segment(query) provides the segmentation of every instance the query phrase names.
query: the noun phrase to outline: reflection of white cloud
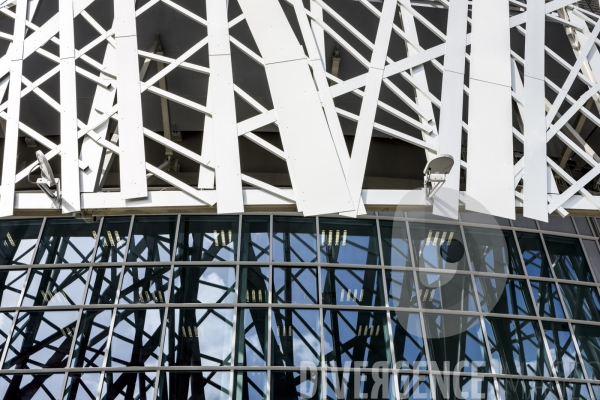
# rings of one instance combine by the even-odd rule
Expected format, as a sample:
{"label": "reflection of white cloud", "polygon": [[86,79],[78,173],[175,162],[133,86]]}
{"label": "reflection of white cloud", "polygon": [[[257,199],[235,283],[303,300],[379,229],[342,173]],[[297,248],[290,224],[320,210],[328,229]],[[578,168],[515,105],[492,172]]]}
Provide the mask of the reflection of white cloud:
{"label": "reflection of white cloud", "polygon": [[[216,303],[220,298],[223,295],[224,291],[218,288],[208,285],[201,285],[198,295],[198,300],[205,303]],[[209,283],[214,285],[225,286],[225,282],[217,272],[214,271],[207,274],[206,273],[200,278]]]}
{"label": "reflection of white cloud", "polygon": [[[294,357],[293,356],[295,366],[299,365],[303,362],[314,363],[315,366],[319,362],[318,358],[314,355],[313,351],[319,353],[320,345],[319,341],[314,336],[310,335],[306,335],[302,341],[300,338],[294,337],[293,341]],[[309,343],[309,345],[306,344],[305,341]]]}
{"label": "reflection of white cloud", "polygon": [[[198,337],[200,352],[203,354],[220,360],[224,360],[231,354],[232,344],[231,340],[232,330],[231,326],[227,324],[221,319],[212,314],[201,324],[199,331],[199,339]],[[223,310],[221,313],[226,320],[232,320],[232,310]],[[221,364],[213,361],[205,359],[201,362],[205,365],[217,365]],[[198,311],[196,315],[197,320],[201,318],[202,311]]]}

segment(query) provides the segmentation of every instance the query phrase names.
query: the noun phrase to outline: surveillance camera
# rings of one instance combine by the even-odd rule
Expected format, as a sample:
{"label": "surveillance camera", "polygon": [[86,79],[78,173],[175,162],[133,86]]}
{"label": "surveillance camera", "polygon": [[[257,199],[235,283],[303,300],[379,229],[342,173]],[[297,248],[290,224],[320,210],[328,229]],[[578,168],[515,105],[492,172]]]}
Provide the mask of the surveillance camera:
{"label": "surveillance camera", "polygon": [[[42,191],[45,194],[51,199],[55,208],[61,208],[62,198],[60,187],[60,179],[55,178],[51,167],[46,157],[43,152],[39,150],[35,152],[38,163],[33,166],[28,175],[28,181],[31,183],[35,183]],[[30,174],[38,168],[40,169],[41,177],[34,182],[30,179]],[[51,188],[56,187],[56,192]]]}
{"label": "surveillance camera", "polygon": [[431,199],[440,189],[445,182],[446,176],[451,170],[454,164],[454,160],[452,156],[443,154],[429,160],[423,172],[424,174],[424,186],[427,199]]}

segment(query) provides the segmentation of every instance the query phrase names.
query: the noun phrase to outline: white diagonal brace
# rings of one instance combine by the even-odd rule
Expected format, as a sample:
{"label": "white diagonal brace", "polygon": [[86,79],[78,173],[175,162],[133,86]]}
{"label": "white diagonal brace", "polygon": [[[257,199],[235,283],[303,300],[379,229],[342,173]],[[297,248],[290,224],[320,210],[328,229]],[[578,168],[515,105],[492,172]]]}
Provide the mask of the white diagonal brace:
{"label": "white diagonal brace", "polygon": [[62,209],[63,213],[68,213],[80,211],[80,194],[78,140],[76,84],[75,59],[73,0],[59,0],[60,30],[60,90],[61,124],[60,132],[61,144],[61,169]]}
{"label": "white diagonal brace", "polygon": [[117,84],[119,119],[120,181],[121,195],[122,199],[130,199],[147,197],[146,169],[142,111],[137,48],[137,36],[135,6],[135,0],[114,0],[115,25],[116,57]]}
{"label": "white diagonal brace", "polygon": [[389,45],[397,2],[397,0],[384,0],[382,15],[380,20],[368,74],[365,89],[365,95],[361,107],[360,116],[357,126],[350,163],[349,173],[347,175],[348,185],[352,199],[354,211],[346,215],[356,216],[360,200],[368,156],[379,95],[383,78],[383,73]]}
{"label": "white diagonal brace", "polygon": [[[202,143],[201,152],[202,156],[210,159],[214,159],[214,128],[211,115],[207,114],[204,117],[204,128],[202,136]],[[199,171],[199,175],[198,188],[203,189],[214,189],[215,179],[215,170],[207,168],[201,165]],[[209,77],[207,101],[207,108],[212,107],[211,96],[211,86],[210,79]]]}
{"label": "white diagonal brace", "polygon": [[210,81],[213,132],[214,162],[218,213],[238,213],[244,211],[237,124],[229,34],[227,14],[227,3],[220,0],[206,0],[208,27],[209,61],[211,70]]}
{"label": "white diagonal brace", "polygon": [[451,155],[455,163],[451,171],[447,175],[445,184],[433,199],[433,214],[458,220],[460,180],[460,168],[463,116],[463,91],[465,68],[466,38],[467,30],[468,0],[453,0],[449,6],[446,51],[444,59],[444,65],[445,69],[443,75],[441,101],[443,105],[440,109],[440,120],[439,124],[438,153]]}
{"label": "white diagonal brace", "polygon": [[547,199],[548,188],[546,179],[540,179],[547,174],[546,130],[545,97],[544,66],[545,22],[545,0],[528,0],[527,23],[528,32],[525,41],[524,95],[524,160],[523,191],[523,216],[545,222],[548,222]]}
{"label": "white diagonal brace", "polygon": [[9,99],[9,118],[6,124],[6,130],[4,146],[4,151],[0,203],[0,217],[13,216],[16,166],[20,113],[21,85],[23,61],[23,54],[25,30],[25,24],[27,4],[27,0],[17,0],[16,16],[14,24],[13,43],[11,47],[11,52],[7,55],[10,60],[10,80],[8,97]]}

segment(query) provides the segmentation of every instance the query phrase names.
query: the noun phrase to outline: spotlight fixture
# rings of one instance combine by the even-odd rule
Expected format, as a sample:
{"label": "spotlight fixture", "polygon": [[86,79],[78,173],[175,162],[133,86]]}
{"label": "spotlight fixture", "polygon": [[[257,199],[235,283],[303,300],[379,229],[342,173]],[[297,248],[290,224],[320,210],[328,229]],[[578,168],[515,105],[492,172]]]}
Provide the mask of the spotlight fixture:
{"label": "spotlight fixture", "polygon": [[[33,166],[28,175],[28,179],[30,183],[34,183],[52,200],[54,208],[61,208],[62,196],[60,186],[60,180],[54,177],[51,166],[43,152],[39,150],[35,152],[38,163]],[[42,176],[34,182],[30,179],[31,173],[37,169],[39,168]],[[51,188],[56,187],[56,192]]]}
{"label": "spotlight fixture", "polygon": [[426,198],[431,199],[440,189],[446,181],[446,176],[451,170],[454,164],[454,160],[452,156],[443,154],[429,160],[423,172],[424,174],[424,185]]}

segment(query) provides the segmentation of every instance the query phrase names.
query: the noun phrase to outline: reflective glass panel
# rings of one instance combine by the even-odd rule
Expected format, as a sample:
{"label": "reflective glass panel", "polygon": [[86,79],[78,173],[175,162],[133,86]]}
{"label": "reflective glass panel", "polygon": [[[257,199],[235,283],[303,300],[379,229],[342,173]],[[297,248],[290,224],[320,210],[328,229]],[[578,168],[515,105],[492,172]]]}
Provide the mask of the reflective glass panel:
{"label": "reflective glass panel", "polygon": [[239,302],[244,303],[267,303],[268,299],[269,277],[270,273],[268,267],[242,266],[240,269]]}
{"label": "reflective glass panel", "polygon": [[44,232],[41,238],[35,260],[34,264],[91,263],[98,230],[99,222],[89,223],[82,220],[74,219],[48,219],[45,225]]}
{"label": "reflective glass panel", "polygon": [[233,309],[218,308],[214,309],[205,309],[184,308],[180,309],[170,309],[167,324],[167,335],[164,346],[163,365],[172,366],[218,366],[231,365],[233,316]]}
{"label": "reflective glass panel", "polygon": [[546,282],[530,281],[533,293],[534,299],[537,303],[539,314],[540,316],[545,317],[565,318],[564,310],[561,304],[558,292],[554,283]]}
{"label": "reflective glass panel", "polygon": [[360,370],[356,369],[354,370],[345,370],[327,373],[327,399],[338,400],[370,399],[377,400],[390,400],[395,399],[395,394],[393,378],[393,374],[386,371],[363,372]]}
{"label": "reflective glass panel", "polygon": [[12,324],[14,316],[14,312],[2,312],[0,315],[0,353],[4,350]]}
{"label": "reflective glass panel", "polygon": [[308,304],[318,304],[317,272],[317,268],[311,268],[275,267],[273,270],[273,288],[274,302],[279,303]]}
{"label": "reflective glass panel", "polygon": [[285,400],[302,400],[306,399],[313,400],[318,400],[320,397],[320,374],[316,371],[305,370],[300,372],[291,371],[281,372],[271,372],[271,398]]}
{"label": "reflective glass panel", "polygon": [[63,382],[64,374],[38,374],[16,375],[0,375],[0,398],[8,400],[12,399],[53,400],[59,398]]}
{"label": "reflective glass panel", "polygon": [[170,266],[160,266],[156,267],[125,267],[124,275],[120,293],[119,303],[124,304],[145,303],[147,304],[168,302],[168,287],[170,272]]}
{"label": "reflective glass panel", "polygon": [[541,230],[550,231],[562,232],[567,233],[576,233],[571,217],[568,216],[563,218],[563,217],[555,215],[550,215],[548,223],[538,221]]}
{"label": "reflective glass panel", "polygon": [[0,225],[0,265],[28,265],[30,264],[37,241],[42,222],[41,218],[32,220],[11,220],[3,221]]}
{"label": "reflective glass panel", "polygon": [[582,240],[583,244],[589,260],[593,273],[595,277],[595,282],[600,283],[600,251],[598,247],[598,242],[593,240]]}
{"label": "reflective glass panel", "polygon": [[365,306],[384,306],[383,286],[381,279],[381,271],[377,269],[365,269],[367,270],[355,269],[322,268],[322,295],[324,304],[343,305],[356,306],[360,305]]}
{"label": "reflective glass panel", "polygon": [[457,377],[449,374],[443,375],[434,375],[435,386],[437,393],[435,398],[446,400],[478,400],[482,399],[489,400],[494,400],[497,398],[494,386],[494,380],[491,378],[482,378],[466,376]]}
{"label": "reflective glass panel", "polygon": [[517,232],[517,236],[522,255],[528,275],[530,276],[543,277],[552,277],[549,265],[541,240],[539,233]]}
{"label": "reflective glass panel", "polygon": [[419,272],[417,274],[418,279],[419,295],[421,299],[421,304],[423,308],[434,309],[441,309],[463,311],[477,311],[471,277],[468,275],[438,274]]}
{"label": "reflective glass panel", "polygon": [[132,233],[131,243],[129,247],[127,261],[136,261],[140,262],[153,261],[170,261],[174,242],[176,224],[177,220],[176,216],[157,216],[145,217],[135,217]]}
{"label": "reflective glass panel", "polygon": [[575,221],[580,235],[594,236],[594,235],[586,217],[573,217]]}
{"label": "reflective glass panel", "polygon": [[380,221],[380,228],[382,244],[383,260],[385,265],[396,266],[412,266],[409,247],[406,227],[406,223],[398,221],[394,222],[390,221]]}
{"label": "reflective glass panel", "polygon": [[506,379],[498,379],[500,399],[505,400],[559,400],[559,396],[554,383],[545,381],[530,381]]}
{"label": "reflective glass panel", "polygon": [[386,273],[386,279],[388,287],[388,301],[390,307],[398,307],[417,308],[418,304],[413,272],[411,271],[388,271]]}
{"label": "reflective glass panel", "polygon": [[481,272],[508,274],[523,274],[519,255],[516,246],[512,231],[505,231],[467,227],[464,227],[465,231],[473,270]]}
{"label": "reflective glass panel", "polygon": [[242,233],[241,256],[241,261],[269,261],[270,247],[270,216],[243,216],[242,221]]}
{"label": "reflective glass panel", "polygon": [[[162,372],[160,378],[157,400],[194,400],[198,399],[215,400],[228,400],[230,391],[230,371],[204,371],[202,372]],[[148,397],[147,400],[152,400]]]}
{"label": "reflective glass panel", "polygon": [[47,311],[45,312],[21,312],[18,317],[4,364],[3,369],[27,369],[50,368],[65,368],[78,316],[78,311]]}
{"label": "reflective glass panel", "polygon": [[114,304],[119,283],[122,267],[110,267],[108,268],[93,268],[86,298],[86,304]]}
{"label": "reflective glass panel", "polygon": [[438,269],[451,271],[460,270],[468,270],[467,259],[465,252],[465,246],[458,226],[433,224],[409,223],[410,230],[416,265],[417,268]]}
{"label": "reflective glass panel", "polygon": [[71,364],[72,367],[102,367],[111,322],[112,310],[84,310],[77,334],[77,337]]}
{"label": "reflective glass panel", "polygon": [[224,266],[213,267],[201,266],[187,266],[183,267],[175,267],[173,281],[173,302],[178,303],[230,303],[234,302],[235,296],[235,268]]}
{"label": "reflective glass panel", "polygon": [[398,375],[397,377],[400,396],[400,399],[413,400],[432,400],[429,379],[429,375]]}
{"label": "reflective glass panel", "polygon": [[389,349],[386,313],[381,311],[335,310],[324,310],[325,361],[329,367],[344,367],[348,365],[357,368],[373,367],[378,361],[385,365],[377,364],[378,367],[384,367],[391,363],[391,356]]}
{"label": "reflective glass panel", "polygon": [[245,309],[239,308],[237,317],[236,360],[235,365],[250,366],[266,366],[268,337],[267,313],[267,309],[253,308]]}
{"label": "reflective glass panel", "polygon": [[497,226],[495,225],[506,226],[510,226],[509,220],[505,218],[497,217],[487,214],[480,213],[476,212],[464,211],[460,211],[460,219],[462,222],[483,224],[488,225]]}
{"label": "reflective glass panel", "polygon": [[314,218],[290,217],[282,217],[274,216],[273,221],[273,261],[282,262],[317,262],[316,226]]}
{"label": "reflective glass panel", "polygon": [[488,312],[521,315],[535,315],[535,310],[532,303],[526,280],[484,277],[476,277],[475,279],[481,304],[482,312]]}
{"label": "reflective glass panel", "polygon": [[545,353],[542,338],[540,334],[537,322],[533,321],[486,317],[486,329],[494,364],[497,373],[534,376],[551,376],[549,369],[547,357]]}
{"label": "reflective glass panel", "polygon": [[13,271],[9,270],[0,270],[0,307],[12,307],[17,306],[22,292],[27,270],[17,270]]}
{"label": "reflective glass panel", "polygon": [[107,366],[121,367],[138,366],[157,366],[162,327],[162,322],[164,311],[161,309],[138,310],[134,309],[118,309],[116,317],[114,330],[110,346],[109,358]]}
{"label": "reflective glass panel", "polygon": [[153,399],[154,393],[156,372],[134,373],[107,372],[105,376],[100,400],[117,400],[144,399],[148,400]]}
{"label": "reflective glass panel", "polygon": [[65,389],[63,400],[95,400],[96,398],[100,381],[100,373],[71,373],[69,375]]}
{"label": "reflective glass panel", "polygon": [[600,321],[600,298],[596,287],[559,284],[569,315],[574,319],[594,321]]}
{"label": "reflective glass panel", "polygon": [[427,369],[426,356],[419,314],[415,313],[408,313],[396,311],[391,313],[391,322],[396,364],[395,369],[406,369],[423,370]]}
{"label": "reflective glass panel", "polygon": [[572,339],[568,324],[566,323],[559,323],[543,322],[543,326],[550,353],[551,360],[556,371],[559,377],[567,378],[584,379],[581,365],[577,357],[575,348]]}
{"label": "reflective glass panel", "polygon": [[573,325],[575,337],[578,342],[584,366],[590,379],[600,380],[600,327],[595,326],[577,325]]}
{"label": "reflective glass panel", "polygon": [[89,268],[79,268],[75,269],[65,268],[60,269],[32,269],[26,289],[26,292],[22,304],[24,306],[43,306],[74,305],[81,304],[85,288],[86,281],[88,276]]}
{"label": "reflective glass panel", "polygon": [[565,399],[572,400],[591,400],[593,399],[590,393],[586,384],[574,383],[569,383],[561,382],[560,384],[561,390]]}
{"label": "reflective glass panel", "polygon": [[[440,370],[444,369],[457,370],[468,372],[489,372],[490,369],[479,318],[471,316],[424,314],[424,320],[428,344],[432,363],[436,363],[433,368]],[[448,367],[444,366],[447,361]]]}
{"label": "reflective glass panel", "polygon": [[329,263],[379,265],[379,246],[377,236],[376,220],[352,220],[337,218],[320,218],[319,222],[320,230],[321,261]]}
{"label": "reflective glass panel", "polygon": [[239,372],[235,374],[234,393],[233,399],[238,400],[267,400],[267,372],[263,371],[250,371],[248,372]]}
{"label": "reflective glass panel", "polygon": [[105,217],[104,219],[96,253],[95,262],[122,262],[125,258],[125,254],[128,238],[129,230],[131,222],[131,217]]}
{"label": "reflective glass panel", "polygon": [[320,335],[319,310],[287,309],[273,309],[272,314],[272,365],[277,366],[298,367],[312,365],[316,366],[320,364]]}
{"label": "reflective glass panel", "polygon": [[552,236],[544,235],[545,240],[553,269],[558,279],[564,279],[579,280],[587,282],[594,282],[583,252],[579,239],[573,238]]}
{"label": "reflective glass panel", "polygon": [[177,242],[177,246],[176,261],[236,261],[237,251],[239,216],[182,216],[181,218]]}

